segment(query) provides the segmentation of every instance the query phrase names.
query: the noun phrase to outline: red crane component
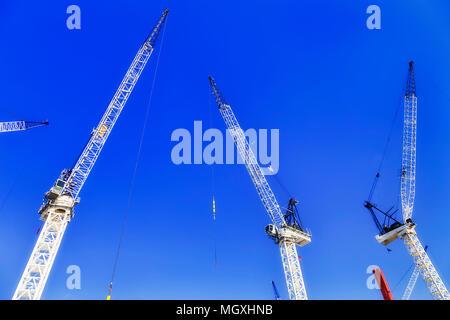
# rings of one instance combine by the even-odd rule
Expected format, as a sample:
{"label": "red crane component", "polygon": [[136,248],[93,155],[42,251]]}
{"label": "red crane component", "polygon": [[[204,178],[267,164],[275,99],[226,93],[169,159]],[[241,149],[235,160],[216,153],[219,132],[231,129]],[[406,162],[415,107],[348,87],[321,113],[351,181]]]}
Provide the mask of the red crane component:
{"label": "red crane component", "polygon": [[378,284],[384,300],[394,300],[394,299],[390,290],[387,282],[381,269],[379,268],[373,270],[373,273]]}

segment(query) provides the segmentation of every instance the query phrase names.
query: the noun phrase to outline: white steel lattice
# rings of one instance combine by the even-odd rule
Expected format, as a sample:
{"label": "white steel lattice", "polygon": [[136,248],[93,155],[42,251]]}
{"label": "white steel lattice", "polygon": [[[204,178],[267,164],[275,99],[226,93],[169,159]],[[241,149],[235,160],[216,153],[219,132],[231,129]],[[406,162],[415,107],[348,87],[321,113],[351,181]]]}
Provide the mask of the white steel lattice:
{"label": "white steel lattice", "polygon": [[43,122],[25,121],[12,121],[10,122],[0,122],[0,132],[6,132],[19,131],[26,130],[32,128],[41,126],[48,125],[48,122],[44,121]]}
{"label": "white steel lattice", "polygon": [[[414,75],[413,62],[410,61],[407,84],[404,101],[403,147],[402,148],[402,164],[401,189],[402,211],[405,225],[412,216],[415,197],[416,154],[417,116],[417,100]],[[434,299],[446,300],[450,298],[449,294],[444,284],[420,242],[414,229],[409,229],[403,236],[404,241],[409,253],[412,257],[416,266],[422,275]]]}
{"label": "white steel lattice", "polygon": [[[168,13],[166,8],[152,32],[140,48],[107,109],[75,165],[56,199],[47,199],[40,211],[45,222],[43,229],[36,244],[14,295],[12,299],[40,299],[43,290],[68,222],[73,214],[72,209],[76,202],[80,191],[95,163],[109,135],[143,70],[153,50],[154,44]],[[66,208],[63,223],[56,224],[55,219],[59,219],[58,209],[62,210],[58,203],[63,200],[70,201],[72,206]]]}
{"label": "white steel lattice", "polygon": [[420,271],[418,267],[415,267],[411,276],[409,280],[406,288],[402,297],[402,300],[409,300],[416,283],[420,273]]}
{"label": "white steel lattice", "polygon": [[26,126],[25,121],[14,121],[10,122],[0,122],[0,132],[18,131],[27,129],[26,128]]}
{"label": "white steel lattice", "polygon": [[279,245],[282,259],[286,282],[288,287],[288,291],[290,300],[306,300],[308,299],[305,287],[300,264],[296,247],[295,243],[284,242],[280,242]]}
{"label": "white steel lattice", "polygon": [[69,196],[65,196],[68,204],[65,209],[53,210],[49,214],[37,241],[14,295],[12,300],[36,300],[40,299],[42,293],[49,274],[68,223],[70,220],[73,201]]}
{"label": "white steel lattice", "polygon": [[412,257],[414,261],[416,267],[420,272],[426,284],[434,299],[443,300],[449,300],[450,296],[444,284],[420,242],[415,231],[410,229],[403,237],[404,241],[409,253]]}
{"label": "white steel lattice", "polygon": [[404,222],[412,216],[415,194],[416,155],[416,141],[417,119],[417,98],[414,93],[405,96],[404,105],[404,116],[403,139],[402,162],[401,189],[401,194],[403,218]]}
{"label": "white steel lattice", "polygon": [[[222,94],[216,87],[214,80],[210,79],[211,84],[221,114],[227,126],[229,132],[235,142],[241,157],[244,162],[254,184],[261,200],[275,226],[280,229],[286,225],[283,215],[274,194],[269,185],[248,143],[244,133],[239,124],[229,104],[225,103],[225,100]],[[290,299],[307,299],[306,289],[305,288],[298,256],[295,244],[282,240],[279,244],[282,261],[289,295]]]}

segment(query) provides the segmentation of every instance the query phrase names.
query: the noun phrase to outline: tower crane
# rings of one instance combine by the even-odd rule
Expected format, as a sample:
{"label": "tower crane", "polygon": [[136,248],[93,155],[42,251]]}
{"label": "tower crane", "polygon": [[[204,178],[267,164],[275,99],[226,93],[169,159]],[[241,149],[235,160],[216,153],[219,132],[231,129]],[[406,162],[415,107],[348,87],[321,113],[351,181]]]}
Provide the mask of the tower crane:
{"label": "tower crane", "polygon": [[41,296],[68,223],[73,217],[73,208],[80,200],[78,196],[98,157],[107,139],[154,49],[157,38],[168,14],[167,8],[148,37],[141,46],[99,123],[92,133],[89,140],[73,168],[68,170],[63,170],[53,187],[45,195],[44,202],[39,210],[40,218],[45,222],[13,297],[14,300],[38,300]]}
{"label": "tower crane", "polygon": [[290,300],[306,300],[307,296],[296,246],[303,246],[311,242],[311,234],[302,229],[298,223],[294,223],[298,220],[295,214],[289,214],[289,219],[283,214],[271,189],[261,169],[231,108],[222,93],[217,87],[216,83],[212,77],[209,77],[210,84],[218,107],[230,134],[233,138],[262,202],[273,224],[264,227],[266,232],[279,246]]}
{"label": "tower crane", "polygon": [[[387,245],[397,239],[402,239],[406,247],[408,252],[412,258],[416,268],[421,275],[434,299],[445,300],[450,300],[450,295],[446,287],[424,249],[417,235],[412,217],[415,194],[416,152],[417,108],[417,101],[416,88],[414,76],[414,64],[412,60],[409,64],[407,83],[404,98],[404,116],[402,148],[401,191],[401,200],[403,221],[399,221],[392,216],[397,212],[391,209],[384,211],[375,206],[371,201],[374,187],[380,175],[381,174],[377,173],[374,184],[370,193],[369,199],[363,204],[370,212],[380,234],[376,236],[376,240],[383,245]],[[379,215],[384,216],[383,226],[378,218]]]}
{"label": "tower crane", "polygon": [[22,120],[20,121],[0,122],[0,132],[4,132],[21,131],[26,130],[37,127],[44,126],[49,124],[48,121],[24,121]]}

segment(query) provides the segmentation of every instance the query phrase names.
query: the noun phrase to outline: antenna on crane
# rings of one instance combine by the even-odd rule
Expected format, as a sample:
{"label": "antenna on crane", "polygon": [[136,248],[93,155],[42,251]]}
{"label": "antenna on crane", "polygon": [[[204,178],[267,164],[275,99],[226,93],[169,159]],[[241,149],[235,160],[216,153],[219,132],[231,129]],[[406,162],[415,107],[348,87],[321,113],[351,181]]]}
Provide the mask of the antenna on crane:
{"label": "antenna on crane", "polygon": [[222,93],[218,88],[214,80],[210,75],[209,79],[210,85],[220,112],[224,120],[230,134],[233,138],[242,159],[253,182],[259,196],[273,224],[268,225],[265,229],[267,233],[279,246],[290,300],[307,300],[307,295],[296,247],[296,245],[303,246],[307,244],[311,241],[311,235],[298,228],[293,224],[291,225],[286,221],[274,194],[267,181],[248,143],[243,131],[238,122],[229,104]]}
{"label": "antenna on crane", "polygon": [[[424,249],[417,236],[415,229],[415,224],[412,219],[412,215],[415,197],[416,152],[417,112],[417,103],[416,86],[414,76],[414,64],[412,60],[409,64],[407,82],[404,98],[404,114],[402,146],[401,194],[401,198],[403,221],[401,222],[392,217],[395,211],[391,213],[392,207],[389,211],[384,211],[376,207],[370,200],[365,202],[364,205],[370,212],[379,232],[375,239],[382,245],[386,245],[399,238],[403,240],[406,247],[434,299],[445,300],[450,300],[450,294]],[[389,223],[383,226],[377,216],[376,212],[384,217]]]}
{"label": "antenna on crane", "polygon": [[45,195],[44,202],[39,211],[41,218],[45,222],[13,297],[13,300],[38,300],[41,296],[68,223],[73,217],[73,208],[80,200],[78,196],[114,126],[153,51],[155,42],[168,13],[166,9],[150,35],[141,46],[126,74],[96,128],[91,134],[90,138],[73,168],[68,170],[63,170],[53,186]]}

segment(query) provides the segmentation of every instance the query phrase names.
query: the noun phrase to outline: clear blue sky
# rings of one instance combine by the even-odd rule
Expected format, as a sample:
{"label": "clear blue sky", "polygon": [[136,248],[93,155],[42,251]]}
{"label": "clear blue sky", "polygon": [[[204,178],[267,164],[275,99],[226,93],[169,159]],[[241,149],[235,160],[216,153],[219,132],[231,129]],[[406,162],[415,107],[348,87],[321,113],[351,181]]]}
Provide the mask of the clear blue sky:
{"label": "clear blue sky", "polygon": [[[313,4],[302,1],[196,1],[79,1],[44,2],[0,1],[0,29],[3,46],[0,55],[2,99],[0,103],[0,120],[27,119],[49,119],[50,127],[1,135],[0,182],[0,299],[10,299],[37,238],[36,232],[41,224],[37,212],[43,196],[63,169],[72,165],[104,111],[137,50],[166,5],[170,10],[158,74],[135,190],[113,292],[113,299],[273,299],[271,280],[276,282],[283,299],[288,298],[278,249],[263,232],[268,219],[244,166],[226,165],[215,166],[217,214],[216,226],[218,269],[214,267],[213,225],[211,215],[211,171],[209,165],[174,165],[170,159],[172,130],[179,128],[192,129],[194,120],[204,120],[204,127],[225,128],[223,122],[212,103],[207,78],[212,73],[234,109],[243,128],[280,128],[280,166],[278,177],[299,200],[303,222],[312,230],[313,242],[300,250],[307,289],[310,299],[380,299],[380,293],[366,288],[366,268],[373,263],[382,267],[396,298],[400,298],[408,277],[400,279],[412,263],[401,242],[392,245],[390,254],[374,240],[376,230],[362,203],[367,196],[406,77],[408,61],[415,60],[419,108],[416,203],[414,216],[419,236],[430,248],[430,255],[445,282],[450,285],[449,218],[450,160],[450,37],[449,1],[317,1]],[[76,206],[74,219],[69,225],[42,298],[47,299],[102,299],[106,297],[156,60],[153,55],[81,193],[81,203]],[[377,204],[387,207],[398,197],[398,171],[400,167],[400,125],[398,121],[385,169],[386,177],[376,195]],[[66,28],[66,7],[78,3],[82,14],[82,30],[71,31]],[[367,30],[365,9],[372,4],[381,6],[382,30]],[[65,285],[68,265],[79,265],[82,273],[82,290],[68,290]],[[412,298],[429,299],[429,293],[420,279]],[[268,178],[282,206],[289,200],[273,179]]]}

